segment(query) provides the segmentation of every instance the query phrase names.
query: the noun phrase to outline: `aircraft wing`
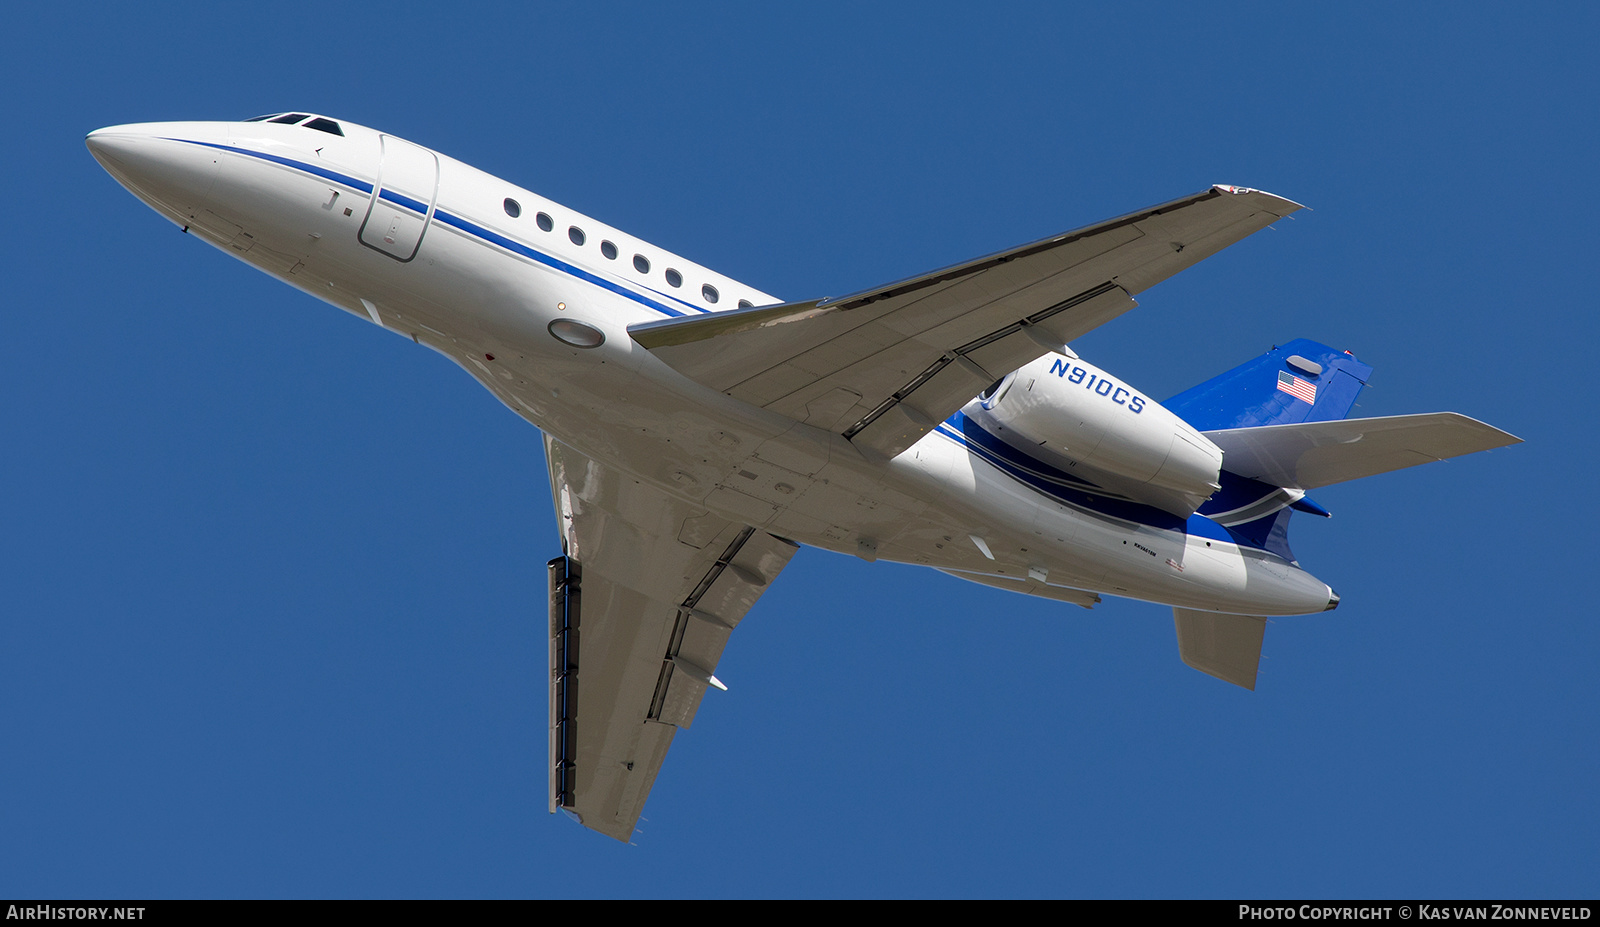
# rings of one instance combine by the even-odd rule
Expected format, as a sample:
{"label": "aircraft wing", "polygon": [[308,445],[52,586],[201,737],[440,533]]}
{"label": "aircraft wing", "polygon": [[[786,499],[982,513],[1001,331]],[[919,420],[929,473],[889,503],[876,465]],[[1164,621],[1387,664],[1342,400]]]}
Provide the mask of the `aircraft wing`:
{"label": "aircraft wing", "polygon": [[1275,425],[1204,432],[1224,453],[1224,469],[1274,485],[1307,490],[1403,468],[1519,443],[1521,439],[1457,412],[1433,413]]}
{"label": "aircraft wing", "polygon": [[569,809],[586,826],[627,843],[676,730],[689,727],[707,686],[722,686],[712,675],[733,629],[792,557],[797,545],[747,526],[733,523],[673,499],[546,436],[544,444],[565,555],[550,562],[551,719],[550,810]]}
{"label": "aircraft wing", "polygon": [[684,375],[727,394],[849,438],[856,446],[888,456],[898,454],[1000,377],[1135,307],[1132,296],[1302,207],[1265,192],[1217,185],[1201,193],[938,271],[842,297],[638,324],[628,329],[635,341]]}

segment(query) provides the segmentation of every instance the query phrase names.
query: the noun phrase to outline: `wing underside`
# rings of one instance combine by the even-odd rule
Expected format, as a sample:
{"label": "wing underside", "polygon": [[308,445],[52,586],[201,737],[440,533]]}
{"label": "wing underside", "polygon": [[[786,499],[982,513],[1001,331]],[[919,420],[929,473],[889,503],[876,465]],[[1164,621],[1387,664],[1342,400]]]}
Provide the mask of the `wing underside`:
{"label": "wing underside", "polygon": [[565,555],[550,563],[551,698],[549,792],[550,810],[568,809],[587,827],[628,842],[675,732],[690,725],[707,687],[721,685],[713,675],[732,631],[797,550],[793,543],[723,519],[669,497],[547,437],[546,453]]}
{"label": "wing underside", "polygon": [[996,379],[1133,308],[1133,295],[1300,208],[1282,197],[1237,187],[1214,187],[1199,194],[949,268],[844,297],[639,324],[629,328],[633,339],[688,378],[750,403],[849,438],[858,448],[886,456],[897,455]]}

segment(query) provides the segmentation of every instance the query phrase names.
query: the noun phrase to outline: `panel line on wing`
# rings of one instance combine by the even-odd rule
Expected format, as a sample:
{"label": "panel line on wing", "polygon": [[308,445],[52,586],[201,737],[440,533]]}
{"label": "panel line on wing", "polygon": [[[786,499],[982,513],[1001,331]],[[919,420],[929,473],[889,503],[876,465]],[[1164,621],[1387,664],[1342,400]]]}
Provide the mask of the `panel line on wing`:
{"label": "panel line on wing", "polygon": [[[945,354],[904,386],[897,390],[865,416],[843,432],[843,437],[851,439],[896,405],[903,401],[947,366],[959,360],[992,377],[981,365],[966,357],[967,354],[1032,326],[1039,324],[1053,316],[1118,288],[1116,283],[1107,281],[1093,288],[969,342]],[[929,418],[919,411],[913,418]],[[931,428],[936,422],[930,422],[927,427]]]}
{"label": "panel line on wing", "polygon": [[819,301],[817,307],[853,309],[881,300],[903,295],[941,283],[964,278],[989,269],[1116,229],[1128,226],[1221,196],[1223,191],[1216,185],[1205,191],[1155,207],[1096,224],[1059,236],[917,277],[910,278],[868,291]]}
{"label": "panel line on wing", "polygon": [[689,618],[700,600],[728,567],[756,530],[753,526],[746,526],[734,539],[701,580],[680,604],[667,651],[665,655],[647,717],[652,720],[660,720],[664,709],[668,690],[687,628]]}

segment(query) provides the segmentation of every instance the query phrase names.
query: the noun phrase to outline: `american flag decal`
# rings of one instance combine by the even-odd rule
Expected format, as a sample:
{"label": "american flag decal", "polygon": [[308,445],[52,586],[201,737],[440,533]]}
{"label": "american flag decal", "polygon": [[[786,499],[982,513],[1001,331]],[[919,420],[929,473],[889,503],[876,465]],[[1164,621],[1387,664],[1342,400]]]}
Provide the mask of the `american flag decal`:
{"label": "american flag decal", "polygon": [[1279,371],[1278,376],[1277,389],[1290,394],[1296,398],[1311,404],[1315,404],[1316,386],[1308,381],[1294,376],[1284,371]]}

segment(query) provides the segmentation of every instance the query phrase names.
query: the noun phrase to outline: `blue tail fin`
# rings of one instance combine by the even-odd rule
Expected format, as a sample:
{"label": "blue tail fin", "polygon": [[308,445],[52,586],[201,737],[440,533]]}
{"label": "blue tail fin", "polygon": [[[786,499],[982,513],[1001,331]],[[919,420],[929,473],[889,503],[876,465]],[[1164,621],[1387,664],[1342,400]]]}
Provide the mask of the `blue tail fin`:
{"label": "blue tail fin", "polygon": [[1340,420],[1346,417],[1373,369],[1349,354],[1306,339],[1297,339],[1171,398],[1163,405],[1200,431],[1306,422]]}
{"label": "blue tail fin", "polygon": [[[1350,354],[1306,339],[1297,339],[1171,398],[1163,405],[1201,431],[1338,420],[1345,419],[1373,370]],[[1272,551],[1290,561],[1297,561],[1288,544],[1288,527],[1293,508],[1324,516],[1329,513],[1308,499],[1294,499],[1279,488],[1229,472],[1224,458],[1221,488],[1198,512],[1219,522],[1242,543]]]}

